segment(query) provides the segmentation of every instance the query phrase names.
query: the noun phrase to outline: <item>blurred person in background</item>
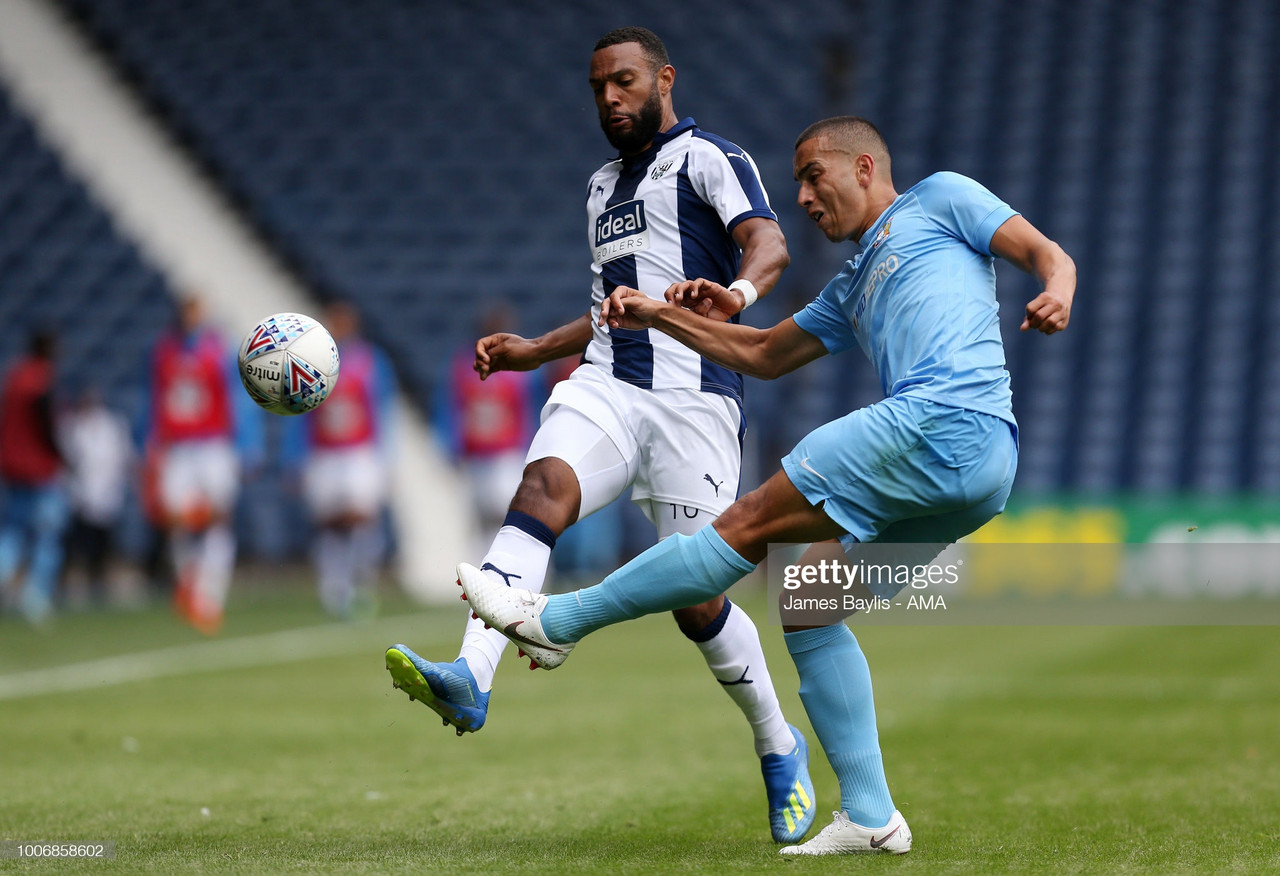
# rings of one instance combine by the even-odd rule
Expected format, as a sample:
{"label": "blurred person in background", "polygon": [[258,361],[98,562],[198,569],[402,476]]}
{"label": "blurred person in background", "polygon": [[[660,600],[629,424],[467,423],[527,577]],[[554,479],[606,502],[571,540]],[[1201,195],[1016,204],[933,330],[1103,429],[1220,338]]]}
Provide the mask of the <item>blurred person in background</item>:
{"label": "blurred person in background", "polygon": [[220,629],[235,561],[236,545],[232,519],[240,485],[241,461],[253,463],[261,457],[261,423],[258,410],[241,388],[234,358],[218,332],[206,323],[205,307],[197,297],[186,297],[179,304],[177,325],[157,343],[151,362],[151,406],[147,453],[155,456],[160,521],[166,531],[177,581],[174,596],[175,611],[199,631],[212,636]]}
{"label": "blurred person in background", "polygon": [[[533,434],[542,397],[541,378],[533,371],[499,371],[483,382],[475,377],[475,345],[469,342],[458,349],[451,358],[446,380],[436,400],[435,422],[437,434],[443,437],[452,460],[461,467],[482,532],[487,533],[500,527],[522,477],[528,443]],[[516,321],[513,309],[508,303],[497,303],[484,310],[476,323],[480,338],[514,330]]]}
{"label": "blurred person in background", "polygon": [[54,594],[63,561],[63,534],[68,517],[67,502],[62,481],[64,461],[57,442],[53,400],[57,341],[54,334],[44,330],[32,333],[27,353],[15,362],[6,373],[0,391],[0,479],[3,483],[3,509],[0,513],[0,588],[6,595],[25,565],[25,580],[19,599],[19,609],[27,620],[37,624],[46,621],[52,612]]}
{"label": "blurred person in background", "polygon": [[72,516],[66,542],[68,569],[82,560],[92,603],[103,606],[108,599],[107,568],[112,553],[115,530],[124,510],[133,455],[128,423],[124,416],[106,405],[99,388],[90,386],[59,421],[59,441],[67,462],[68,480],[67,484]]}
{"label": "blurred person in background", "polygon": [[358,311],[347,302],[335,302],[328,307],[324,322],[338,346],[341,365],[340,375],[328,400],[313,411],[290,421],[298,426],[289,433],[285,456],[290,459],[303,458],[302,487],[307,508],[317,531],[311,543],[311,553],[318,577],[318,595],[324,609],[333,616],[350,620],[375,614],[377,576],[386,548],[382,517],[387,506],[392,454],[390,421],[397,379],[386,355],[361,335]]}

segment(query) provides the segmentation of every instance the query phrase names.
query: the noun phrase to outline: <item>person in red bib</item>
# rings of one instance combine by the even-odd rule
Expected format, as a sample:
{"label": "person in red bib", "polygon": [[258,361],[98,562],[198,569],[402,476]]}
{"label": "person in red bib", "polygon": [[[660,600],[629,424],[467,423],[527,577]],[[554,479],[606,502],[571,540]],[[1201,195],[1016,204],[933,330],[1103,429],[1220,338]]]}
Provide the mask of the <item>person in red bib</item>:
{"label": "person in red bib", "polygon": [[[523,475],[528,444],[538,425],[538,409],[545,400],[543,377],[538,371],[498,371],[483,381],[476,379],[474,344],[466,344],[454,351],[434,402],[434,423],[450,457],[466,481],[473,510],[485,541],[473,546],[482,556],[489,534],[500,528]],[[517,320],[510,304],[498,303],[483,310],[475,325],[480,337],[511,331]]]}
{"label": "person in red bib", "polygon": [[221,625],[237,549],[231,521],[240,484],[240,457],[236,442],[246,443],[244,426],[252,415],[235,400],[241,393],[232,355],[216,330],[206,325],[203,304],[192,296],[179,304],[178,325],[158,342],[153,354],[151,373],[151,411],[148,450],[157,460],[159,510],[163,527],[167,531],[177,582],[174,607],[182,617],[205,634],[215,634]]}
{"label": "person in red bib", "polygon": [[55,438],[53,403],[56,339],[50,332],[33,332],[28,352],[9,369],[0,388],[0,480],[3,486],[3,505],[0,514],[0,590],[7,591],[25,565],[26,575],[19,605],[24,616],[33,623],[44,622],[52,611],[54,592],[63,562],[62,536],[68,519],[68,505],[62,483],[63,459]]}
{"label": "person in red bib", "polygon": [[367,617],[375,612],[377,571],[385,550],[381,517],[388,499],[389,421],[396,390],[395,375],[385,354],[360,335],[358,313],[349,303],[337,302],[328,307],[324,322],[337,343],[341,360],[340,377],[326,401],[308,415],[296,419],[305,431],[306,456],[302,486],[305,499],[317,532],[310,549],[317,572],[320,602],[329,613],[340,618]]}

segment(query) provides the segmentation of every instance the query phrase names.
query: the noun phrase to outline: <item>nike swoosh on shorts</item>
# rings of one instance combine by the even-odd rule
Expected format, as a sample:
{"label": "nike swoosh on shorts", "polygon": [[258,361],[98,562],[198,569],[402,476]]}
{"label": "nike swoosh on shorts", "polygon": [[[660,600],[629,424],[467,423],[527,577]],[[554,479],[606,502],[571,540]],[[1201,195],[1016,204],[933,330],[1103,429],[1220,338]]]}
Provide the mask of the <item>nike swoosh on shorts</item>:
{"label": "nike swoosh on shorts", "polygon": [[810,457],[806,457],[799,462],[801,467],[823,480],[825,481],[828,479],[808,464]]}

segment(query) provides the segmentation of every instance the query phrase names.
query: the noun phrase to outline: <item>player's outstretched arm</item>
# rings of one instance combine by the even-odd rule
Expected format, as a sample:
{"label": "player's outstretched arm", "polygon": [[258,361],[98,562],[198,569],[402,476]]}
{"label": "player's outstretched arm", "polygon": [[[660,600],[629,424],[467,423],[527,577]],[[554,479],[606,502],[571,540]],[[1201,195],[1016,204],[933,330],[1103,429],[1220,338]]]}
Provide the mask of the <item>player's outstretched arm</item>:
{"label": "player's outstretched arm", "polygon": [[[770,292],[790,262],[784,236],[777,222],[757,215],[744,220],[735,227],[731,235],[742,252],[737,279],[749,281],[759,299]],[[665,293],[668,300],[692,310],[700,315],[725,322],[748,305],[743,290],[728,288],[704,278],[696,278],[672,284]]]}
{"label": "player's outstretched arm", "polygon": [[628,329],[656,328],[720,365],[762,379],[774,379],[826,354],[826,349],[820,340],[802,329],[789,317],[771,328],[765,329],[707,319],[672,302],[653,299],[636,289],[621,286],[602,302],[600,325]]}
{"label": "player's outstretched arm", "polygon": [[1020,215],[1015,215],[1002,224],[992,237],[991,248],[993,253],[1036,277],[1044,290],[1026,306],[1026,316],[1020,328],[1024,331],[1034,329],[1049,334],[1065,329],[1068,325],[1076,284],[1076,269],[1073,261],[1058,244],[1048,238]]}
{"label": "player's outstretched arm", "polygon": [[567,356],[583,353],[592,337],[591,319],[589,312],[576,320],[552,330],[537,338],[531,339],[508,333],[497,333],[477,340],[474,369],[483,381],[490,373],[503,370],[518,371],[534,370],[544,363]]}

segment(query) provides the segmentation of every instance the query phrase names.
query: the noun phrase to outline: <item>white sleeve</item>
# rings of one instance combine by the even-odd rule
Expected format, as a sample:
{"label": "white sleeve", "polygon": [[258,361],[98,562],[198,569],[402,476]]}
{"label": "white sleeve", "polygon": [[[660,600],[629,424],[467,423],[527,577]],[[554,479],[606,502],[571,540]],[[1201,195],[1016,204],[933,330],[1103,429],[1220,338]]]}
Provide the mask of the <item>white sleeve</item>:
{"label": "white sleeve", "polygon": [[698,196],[717,212],[726,229],[730,231],[743,220],[756,216],[778,220],[771,208],[756,165],[747,153],[727,141],[702,139],[698,137],[689,152],[688,176]]}

